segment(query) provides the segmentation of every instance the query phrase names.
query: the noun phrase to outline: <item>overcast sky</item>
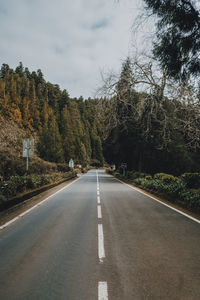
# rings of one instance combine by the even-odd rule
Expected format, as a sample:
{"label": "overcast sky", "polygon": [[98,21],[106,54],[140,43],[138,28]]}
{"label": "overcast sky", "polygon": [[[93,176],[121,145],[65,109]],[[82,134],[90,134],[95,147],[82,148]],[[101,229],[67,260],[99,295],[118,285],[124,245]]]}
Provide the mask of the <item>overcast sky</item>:
{"label": "overcast sky", "polygon": [[[133,46],[136,42],[135,37],[131,30],[135,17],[141,13],[141,8],[143,4],[143,0],[121,0],[120,3],[115,0],[0,0],[0,64],[7,63],[10,67],[15,69],[20,61],[31,71],[41,69],[46,80],[52,83],[60,85],[61,89],[67,89],[71,97],[78,97],[81,95],[85,98],[94,96],[94,92],[100,84],[100,70],[106,70],[111,69],[116,71],[120,70],[122,61],[131,53]],[[138,47],[141,47],[142,42],[145,32],[141,31],[137,39]]]}

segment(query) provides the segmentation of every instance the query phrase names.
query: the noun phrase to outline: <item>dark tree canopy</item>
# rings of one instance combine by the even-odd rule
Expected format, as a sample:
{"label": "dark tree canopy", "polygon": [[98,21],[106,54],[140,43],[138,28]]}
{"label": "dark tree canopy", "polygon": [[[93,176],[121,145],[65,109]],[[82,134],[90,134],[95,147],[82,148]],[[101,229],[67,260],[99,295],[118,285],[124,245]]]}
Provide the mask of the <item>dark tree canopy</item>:
{"label": "dark tree canopy", "polygon": [[154,43],[154,55],[160,62],[163,68],[165,68],[169,76],[177,80],[184,79],[192,75],[197,77],[200,73],[200,13],[195,6],[195,1],[189,0],[143,0],[147,5],[147,10],[150,10],[154,14],[158,16],[157,29],[157,42]]}

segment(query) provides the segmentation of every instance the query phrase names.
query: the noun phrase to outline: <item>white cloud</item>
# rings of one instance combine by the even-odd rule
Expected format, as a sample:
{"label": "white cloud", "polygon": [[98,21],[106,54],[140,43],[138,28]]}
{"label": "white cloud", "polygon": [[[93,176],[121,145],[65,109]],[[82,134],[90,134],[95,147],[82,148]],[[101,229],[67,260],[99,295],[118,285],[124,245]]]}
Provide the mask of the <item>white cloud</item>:
{"label": "white cloud", "polygon": [[66,88],[72,97],[83,95],[85,97],[89,97],[99,84],[99,69],[104,68],[120,69],[121,65],[121,60],[125,58],[130,50],[132,34],[130,30],[135,16],[142,1],[124,0],[117,4],[115,0],[47,0],[6,0],[8,1],[0,0],[0,25],[1,29],[0,36],[1,43],[0,52],[0,63],[8,63],[11,67],[15,68],[20,61],[31,70],[36,70],[40,68],[44,74],[46,80],[60,85],[62,89]]}

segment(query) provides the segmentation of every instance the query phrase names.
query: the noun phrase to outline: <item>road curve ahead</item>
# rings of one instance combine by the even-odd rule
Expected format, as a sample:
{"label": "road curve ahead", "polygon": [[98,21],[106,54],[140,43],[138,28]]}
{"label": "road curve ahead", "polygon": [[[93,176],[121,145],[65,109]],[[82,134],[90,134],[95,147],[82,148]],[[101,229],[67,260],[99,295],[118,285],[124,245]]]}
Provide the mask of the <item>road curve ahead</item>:
{"label": "road curve ahead", "polygon": [[0,230],[0,299],[5,300],[63,300],[149,300],[200,300],[200,224],[186,217],[139,192],[121,183],[101,170],[92,170],[28,213],[6,227]]}

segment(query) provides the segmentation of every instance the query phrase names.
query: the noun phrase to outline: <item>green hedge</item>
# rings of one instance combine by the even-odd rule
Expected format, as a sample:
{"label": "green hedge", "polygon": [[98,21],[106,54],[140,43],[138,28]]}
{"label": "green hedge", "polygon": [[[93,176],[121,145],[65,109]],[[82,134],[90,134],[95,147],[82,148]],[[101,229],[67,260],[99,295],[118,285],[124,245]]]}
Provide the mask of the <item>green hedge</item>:
{"label": "green hedge", "polygon": [[188,189],[188,187],[182,179],[182,177],[180,178],[173,177],[172,174],[170,177],[167,173],[166,176],[162,175],[158,175],[156,174],[153,179],[142,178],[138,178],[132,181],[135,184],[150,191],[157,192],[165,195],[170,197],[170,200],[175,202],[179,200],[183,202],[184,206],[188,208],[196,211],[200,211],[200,195],[199,191]]}
{"label": "green hedge", "polygon": [[188,188],[200,188],[200,173],[185,173],[181,175],[181,179]]}
{"label": "green hedge", "polygon": [[162,195],[167,196],[168,199],[174,202],[181,201],[186,208],[193,210],[200,213],[200,173],[186,173],[180,176],[181,177],[176,177],[170,174],[160,173],[155,174],[153,177],[144,173],[135,172],[133,171],[129,171],[124,178],[119,172],[114,172],[115,176],[121,179],[127,179],[132,183],[145,189],[149,191],[155,192]]}
{"label": "green hedge", "polygon": [[162,181],[163,182],[168,184],[169,182],[169,184],[178,182],[179,179],[178,178],[173,176],[173,175],[162,173],[158,173],[154,175],[154,178]]}
{"label": "green hedge", "polygon": [[5,200],[13,197],[20,193],[46,185],[52,183],[57,182],[63,179],[68,179],[72,178],[76,176],[76,172],[72,171],[63,173],[46,174],[38,175],[32,174],[34,175],[20,176],[18,175],[12,176],[6,181],[1,181],[0,184],[0,202],[6,201]]}

